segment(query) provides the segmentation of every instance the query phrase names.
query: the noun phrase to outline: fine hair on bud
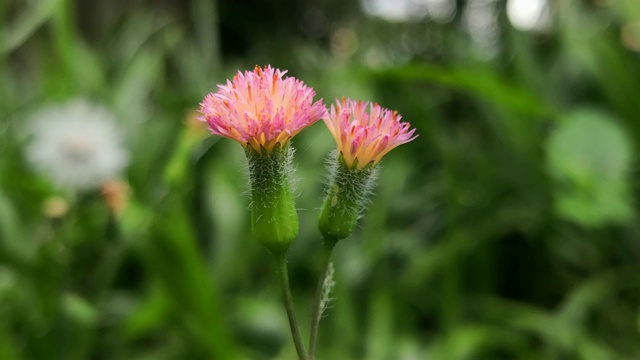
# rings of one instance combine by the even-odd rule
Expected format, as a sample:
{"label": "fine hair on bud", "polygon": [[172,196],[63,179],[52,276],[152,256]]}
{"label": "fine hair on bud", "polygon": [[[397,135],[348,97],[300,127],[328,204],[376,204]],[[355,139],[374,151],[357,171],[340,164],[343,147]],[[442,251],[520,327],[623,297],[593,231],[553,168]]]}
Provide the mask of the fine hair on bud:
{"label": "fine hair on bud", "polygon": [[267,247],[273,254],[280,255],[286,252],[291,243],[297,236],[299,232],[299,222],[291,189],[291,180],[293,149],[287,141],[284,145],[277,144],[270,150],[262,148],[258,151],[251,147],[246,146],[246,154],[248,162],[249,182],[251,193],[251,223],[253,236],[261,243]]}
{"label": "fine hair on bud", "polygon": [[247,159],[248,193],[254,196],[258,193],[266,195],[278,188],[286,187],[294,192],[296,180],[292,177],[295,170],[293,163],[295,148],[288,143],[283,146],[276,146],[269,154],[263,149],[263,153],[258,153],[249,147],[245,148],[245,152]]}
{"label": "fine hair on bud", "polygon": [[371,202],[371,198],[374,192],[379,174],[380,165],[368,165],[361,169],[356,167],[349,169],[341,158],[341,153],[337,150],[333,150],[327,159],[327,166],[328,174],[326,178],[325,197],[327,198],[331,197],[331,206],[336,207],[343,214],[356,215],[358,219],[362,218],[367,207]]}
{"label": "fine hair on bud", "polygon": [[319,229],[326,241],[334,242],[347,237],[353,233],[359,220],[364,215],[364,210],[370,201],[370,197],[374,189],[379,171],[377,165],[373,162],[362,167],[358,167],[357,158],[352,166],[348,166],[340,153],[336,151],[332,156],[333,160],[328,167],[329,180],[319,219]]}

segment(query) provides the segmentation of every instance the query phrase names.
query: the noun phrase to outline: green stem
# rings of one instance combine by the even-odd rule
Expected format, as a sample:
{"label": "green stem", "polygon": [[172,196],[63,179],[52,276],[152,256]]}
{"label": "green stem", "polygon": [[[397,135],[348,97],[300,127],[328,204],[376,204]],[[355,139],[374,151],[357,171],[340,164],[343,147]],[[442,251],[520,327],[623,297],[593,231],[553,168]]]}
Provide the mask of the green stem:
{"label": "green stem", "polygon": [[332,253],[336,243],[335,241],[324,241],[323,253],[320,276],[318,282],[311,321],[309,347],[308,360],[314,360],[318,337],[319,325],[322,315],[322,306],[324,295],[324,285],[331,259]]}
{"label": "green stem", "polygon": [[303,343],[300,333],[295,314],[293,299],[290,288],[286,262],[286,256],[284,252],[280,254],[274,254],[277,266],[279,280],[287,313],[293,339],[299,360],[307,360],[307,359]]}

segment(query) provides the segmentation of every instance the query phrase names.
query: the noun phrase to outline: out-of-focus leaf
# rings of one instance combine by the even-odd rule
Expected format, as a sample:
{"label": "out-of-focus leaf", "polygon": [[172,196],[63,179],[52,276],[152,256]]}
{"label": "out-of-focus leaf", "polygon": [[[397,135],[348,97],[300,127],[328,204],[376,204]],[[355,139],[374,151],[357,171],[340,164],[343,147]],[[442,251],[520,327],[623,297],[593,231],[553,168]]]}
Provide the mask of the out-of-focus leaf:
{"label": "out-of-focus leaf", "polygon": [[537,336],[547,344],[562,352],[578,355],[579,359],[592,360],[612,360],[629,358],[609,346],[573,327],[561,318],[551,313],[531,305],[497,299],[487,298],[477,300],[474,304],[482,316],[517,330]]}
{"label": "out-of-focus leaf", "polygon": [[96,54],[83,44],[77,43],[74,49],[72,62],[74,75],[79,81],[81,87],[86,93],[95,92],[105,81],[104,69]]}
{"label": "out-of-focus leaf", "polygon": [[94,325],[98,319],[98,311],[89,303],[81,297],[75,294],[67,293],[64,297],[62,304],[64,311],[67,315],[71,319],[84,327],[86,327]]}
{"label": "out-of-focus leaf", "polygon": [[201,0],[194,0],[192,8],[192,14],[195,30],[196,39],[203,63],[207,68],[203,69],[199,69],[202,73],[209,74],[219,71],[221,62],[219,29],[218,27],[219,17],[217,5],[217,1]]}
{"label": "out-of-focus leaf", "polygon": [[627,289],[640,288],[640,265],[631,265],[622,268],[611,270],[595,276],[578,286],[570,292],[559,310],[561,317],[568,322],[578,327],[584,325],[584,322],[588,320],[588,313],[598,302],[602,302],[615,293]]}
{"label": "out-of-focus leaf", "polygon": [[153,329],[157,327],[164,322],[168,311],[168,297],[158,286],[154,286],[151,290],[149,294],[129,316],[122,322],[122,335],[126,338],[135,338],[143,335]]}
{"label": "out-of-focus leaf", "polygon": [[[206,196],[206,207],[208,211],[206,221],[212,225],[213,230],[211,235],[215,240],[207,239],[213,248],[213,258],[212,265],[215,272],[220,275],[222,283],[231,283],[242,279],[244,273],[242,269],[238,269],[238,261],[250,259],[251,250],[246,249],[246,244],[253,245],[257,243],[251,239],[247,242],[246,232],[247,210],[246,204],[247,199],[240,195],[246,188],[246,181],[242,178],[243,174],[241,167],[245,166],[243,154],[229,155],[229,158],[235,158],[238,162],[211,161],[211,165],[207,172],[207,185],[208,192],[199,196]],[[229,144],[220,144],[224,148],[230,148]],[[255,248],[254,251],[263,249]]]}
{"label": "out-of-focus leaf", "polygon": [[157,19],[152,13],[148,12],[132,10],[124,20],[123,24],[113,36],[111,40],[113,44],[108,44],[109,56],[113,58],[113,63],[125,67],[129,66],[134,60],[135,56],[147,46],[152,38],[156,36],[174,21],[170,18],[165,18]]}
{"label": "out-of-focus leaf", "polygon": [[134,57],[114,89],[114,104],[121,114],[126,114],[128,120],[126,124],[130,133],[136,134],[143,121],[147,119],[149,109],[147,107],[147,98],[159,76],[162,63],[160,53],[154,50],[143,49]]}
{"label": "out-of-focus leaf", "polygon": [[5,324],[0,324],[0,358],[4,360],[17,360],[21,359],[18,354],[17,347],[14,341],[11,336],[11,332],[6,328]]}
{"label": "out-of-focus leaf", "polygon": [[494,223],[486,222],[471,230],[461,230],[452,232],[446,240],[432,246],[421,252],[417,252],[406,270],[406,274],[402,280],[408,288],[417,288],[434,277],[450,263],[458,261],[471,254],[482,246],[486,245],[490,242],[500,240],[499,234],[495,234]]}
{"label": "out-of-focus leaf", "polygon": [[[637,137],[640,133],[640,123],[636,120],[640,114],[640,107],[635,94],[640,93],[640,83],[636,80],[640,75],[640,69],[637,65],[637,60],[622,46],[619,34],[613,31],[607,31],[611,20],[592,11],[587,4],[579,1],[568,1],[561,7],[561,12],[558,17],[559,21],[559,36],[568,55],[567,61],[572,70],[594,78],[597,82],[599,90],[617,112],[625,123],[629,131]],[[637,3],[632,6],[637,7]]]}
{"label": "out-of-focus leaf", "polygon": [[509,349],[517,353],[519,359],[533,359],[530,355],[527,344],[526,337],[522,334],[508,330],[498,326],[492,326],[477,324],[459,326],[454,328],[448,333],[438,337],[430,344],[428,352],[428,358],[453,360],[476,359],[480,358],[482,352],[491,349],[496,349],[500,350]]}
{"label": "out-of-focus leaf", "polygon": [[195,111],[190,111],[184,119],[184,126],[178,139],[172,154],[165,169],[164,176],[165,182],[170,186],[175,187],[180,186],[188,175],[188,171],[194,150],[199,143],[208,135],[205,124],[196,119],[198,115]]}
{"label": "out-of-focus leaf", "polygon": [[511,110],[521,115],[539,117],[550,116],[555,112],[549,108],[547,104],[543,102],[525,88],[513,84],[504,79],[500,78],[494,70],[486,67],[477,68],[459,67],[446,68],[430,64],[416,64],[370,73],[371,76],[393,80],[428,82],[458,90],[487,101],[495,106]]}
{"label": "out-of-focus leaf", "polygon": [[378,289],[378,292],[373,292],[374,295],[371,300],[369,306],[369,322],[368,327],[367,359],[388,359],[391,353],[393,346],[390,342],[392,336],[394,324],[394,317],[391,300],[388,293],[385,293],[383,289]]}
{"label": "out-of-focus leaf", "polygon": [[4,258],[5,261],[22,263],[31,259],[35,255],[36,247],[33,239],[27,238],[24,230],[24,226],[21,221],[9,198],[3,192],[0,187],[0,258]]}
{"label": "out-of-focus leaf", "polygon": [[628,138],[613,118],[595,111],[581,110],[565,116],[550,138],[547,144],[548,170],[551,176],[556,182],[556,208],[560,216],[586,226],[596,226],[628,220],[633,214],[633,209],[630,203],[628,178],[632,157],[632,147]]}
{"label": "out-of-focus leaf", "polygon": [[[215,358],[233,358],[234,348],[224,320],[224,311],[221,307],[220,300],[202,258],[198,252],[195,240],[188,223],[184,210],[177,204],[165,204],[166,208],[158,216],[152,231],[154,236],[138,243],[140,253],[167,293],[170,297],[173,307],[180,315],[182,323],[195,338],[199,340],[208,353]],[[173,197],[165,201],[170,202]]]}
{"label": "out-of-focus leaf", "polygon": [[28,8],[24,9],[23,13],[9,26],[0,29],[0,35],[2,39],[0,43],[0,54],[3,55],[14,50],[22,44],[41,26],[51,17],[55,9],[62,0],[41,0],[32,4]]}
{"label": "out-of-focus leaf", "polygon": [[254,298],[241,299],[237,302],[238,306],[238,319],[234,325],[237,334],[244,344],[256,349],[256,353],[272,357],[282,350],[283,346],[287,346],[289,342],[288,336],[289,326],[286,320],[286,315],[282,307],[280,299],[258,297]]}
{"label": "out-of-focus leaf", "polygon": [[640,8],[635,0],[620,0],[614,2],[611,4],[614,8],[619,14],[621,16],[629,20],[640,20]]}

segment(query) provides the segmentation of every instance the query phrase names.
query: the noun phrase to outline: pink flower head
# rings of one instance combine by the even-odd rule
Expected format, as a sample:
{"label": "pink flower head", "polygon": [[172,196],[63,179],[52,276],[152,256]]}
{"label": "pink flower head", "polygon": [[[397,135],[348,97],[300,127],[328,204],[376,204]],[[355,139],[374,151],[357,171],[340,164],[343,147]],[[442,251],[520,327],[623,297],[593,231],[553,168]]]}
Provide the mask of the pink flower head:
{"label": "pink flower head", "polygon": [[313,103],[314,90],[295,78],[291,77],[283,77],[286,72],[268,66],[264,68],[256,66],[253,71],[239,72],[234,76],[233,81],[227,81],[226,85],[218,85],[218,91],[207,95],[201,104],[202,120],[207,122],[212,133],[235,140],[247,147],[251,147],[259,153],[263,147],[268,153],[278,144],[283,145],[303,129],[317,121],[325,115],[327,111],[321,100]]}
{"label": "pink flower head", "polygon": [[370,164],[375,165],[381,160],[383,156],[397,146],[414,140],[418,135],[413,136],[415,128],[410,130],[410,123],[400,121],[401,117],[398,113],[381,107],[376,103],[365,102],[342,98],[341,102],[336,100],[336,106],[332,105],[330,112],[323,119],[329,130],[336,140],[338,148],[348,168],[355,166],[362,168]]}

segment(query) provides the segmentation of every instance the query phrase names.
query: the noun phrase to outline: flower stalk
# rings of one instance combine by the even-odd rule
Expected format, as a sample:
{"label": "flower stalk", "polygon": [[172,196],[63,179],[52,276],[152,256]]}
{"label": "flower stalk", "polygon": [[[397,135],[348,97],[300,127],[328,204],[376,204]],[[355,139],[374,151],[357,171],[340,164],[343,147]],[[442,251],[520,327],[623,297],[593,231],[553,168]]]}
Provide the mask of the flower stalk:
{"label": "flower stalk", "polygon": [[290,288],[286,263],[286,257],[284,253],[274,255],[277,267],[277,271],[282,293],[284,304],[286,309],[293,340],[299,360],[308,360],[302,339],[296,317],[292,294]]}
{"label": "flower stalk", "polygon": [[330,267],[332,253],[338,241],[351,235],[354,231],[358,221],[367,205],[379,171],[377,165],[385,154],[400,145],[414,140],[417,136],[409,123],[400,121],[401,117],[398,113],[381,107],[377,104],[343,98],[331,106],[331,110],[322,119],[336,141],[337,147],[335,158],[329,170],[329,182],[324,202],[321,209],[318,226],[324,242],[324,248],[320,276],[317,287],[311,322],[311,328],[309,344],[309,359],[314,360],[317,346],[319,325],[326,302],[332,279],[327,279]]}
{"label": "flower stalk", "polygon": [[323,244],[323,248],[319,280],[317,285],[315,298],[312,310],[308,355],[308,360],[315,360],[315,354],[317,346],[320,320],[321,320],[323,311],[326,306],[327,298],[329,289],[327,289],[327,276],[328,278],[332,254],[336,244],[336,241],[325,241]]}
{"label": "flower stalk", "polygon": [[294,342],[299,359],[307,360],[296,319],[286,266],[286,253],[291,243],[298,236],[299,222],[291,189],[290,175],[292,168],[293,149],[289,141],[302,130],[325,116],[327,111],[321,100],[313,101],[316,92],[301,81],[292,77],[285,77],[286,72],[269,66],[263,67],[256,66],[253,71],[239,72],[224,85],[219,85],[217,92],[208,94],[200,104],[201,120],[207,122],[212,133],[237,141],[244,147],[249,167],[250,186],[252,195],[251,210],[251,224],[253,236],[270,251],[277,263],[278,274]]}

